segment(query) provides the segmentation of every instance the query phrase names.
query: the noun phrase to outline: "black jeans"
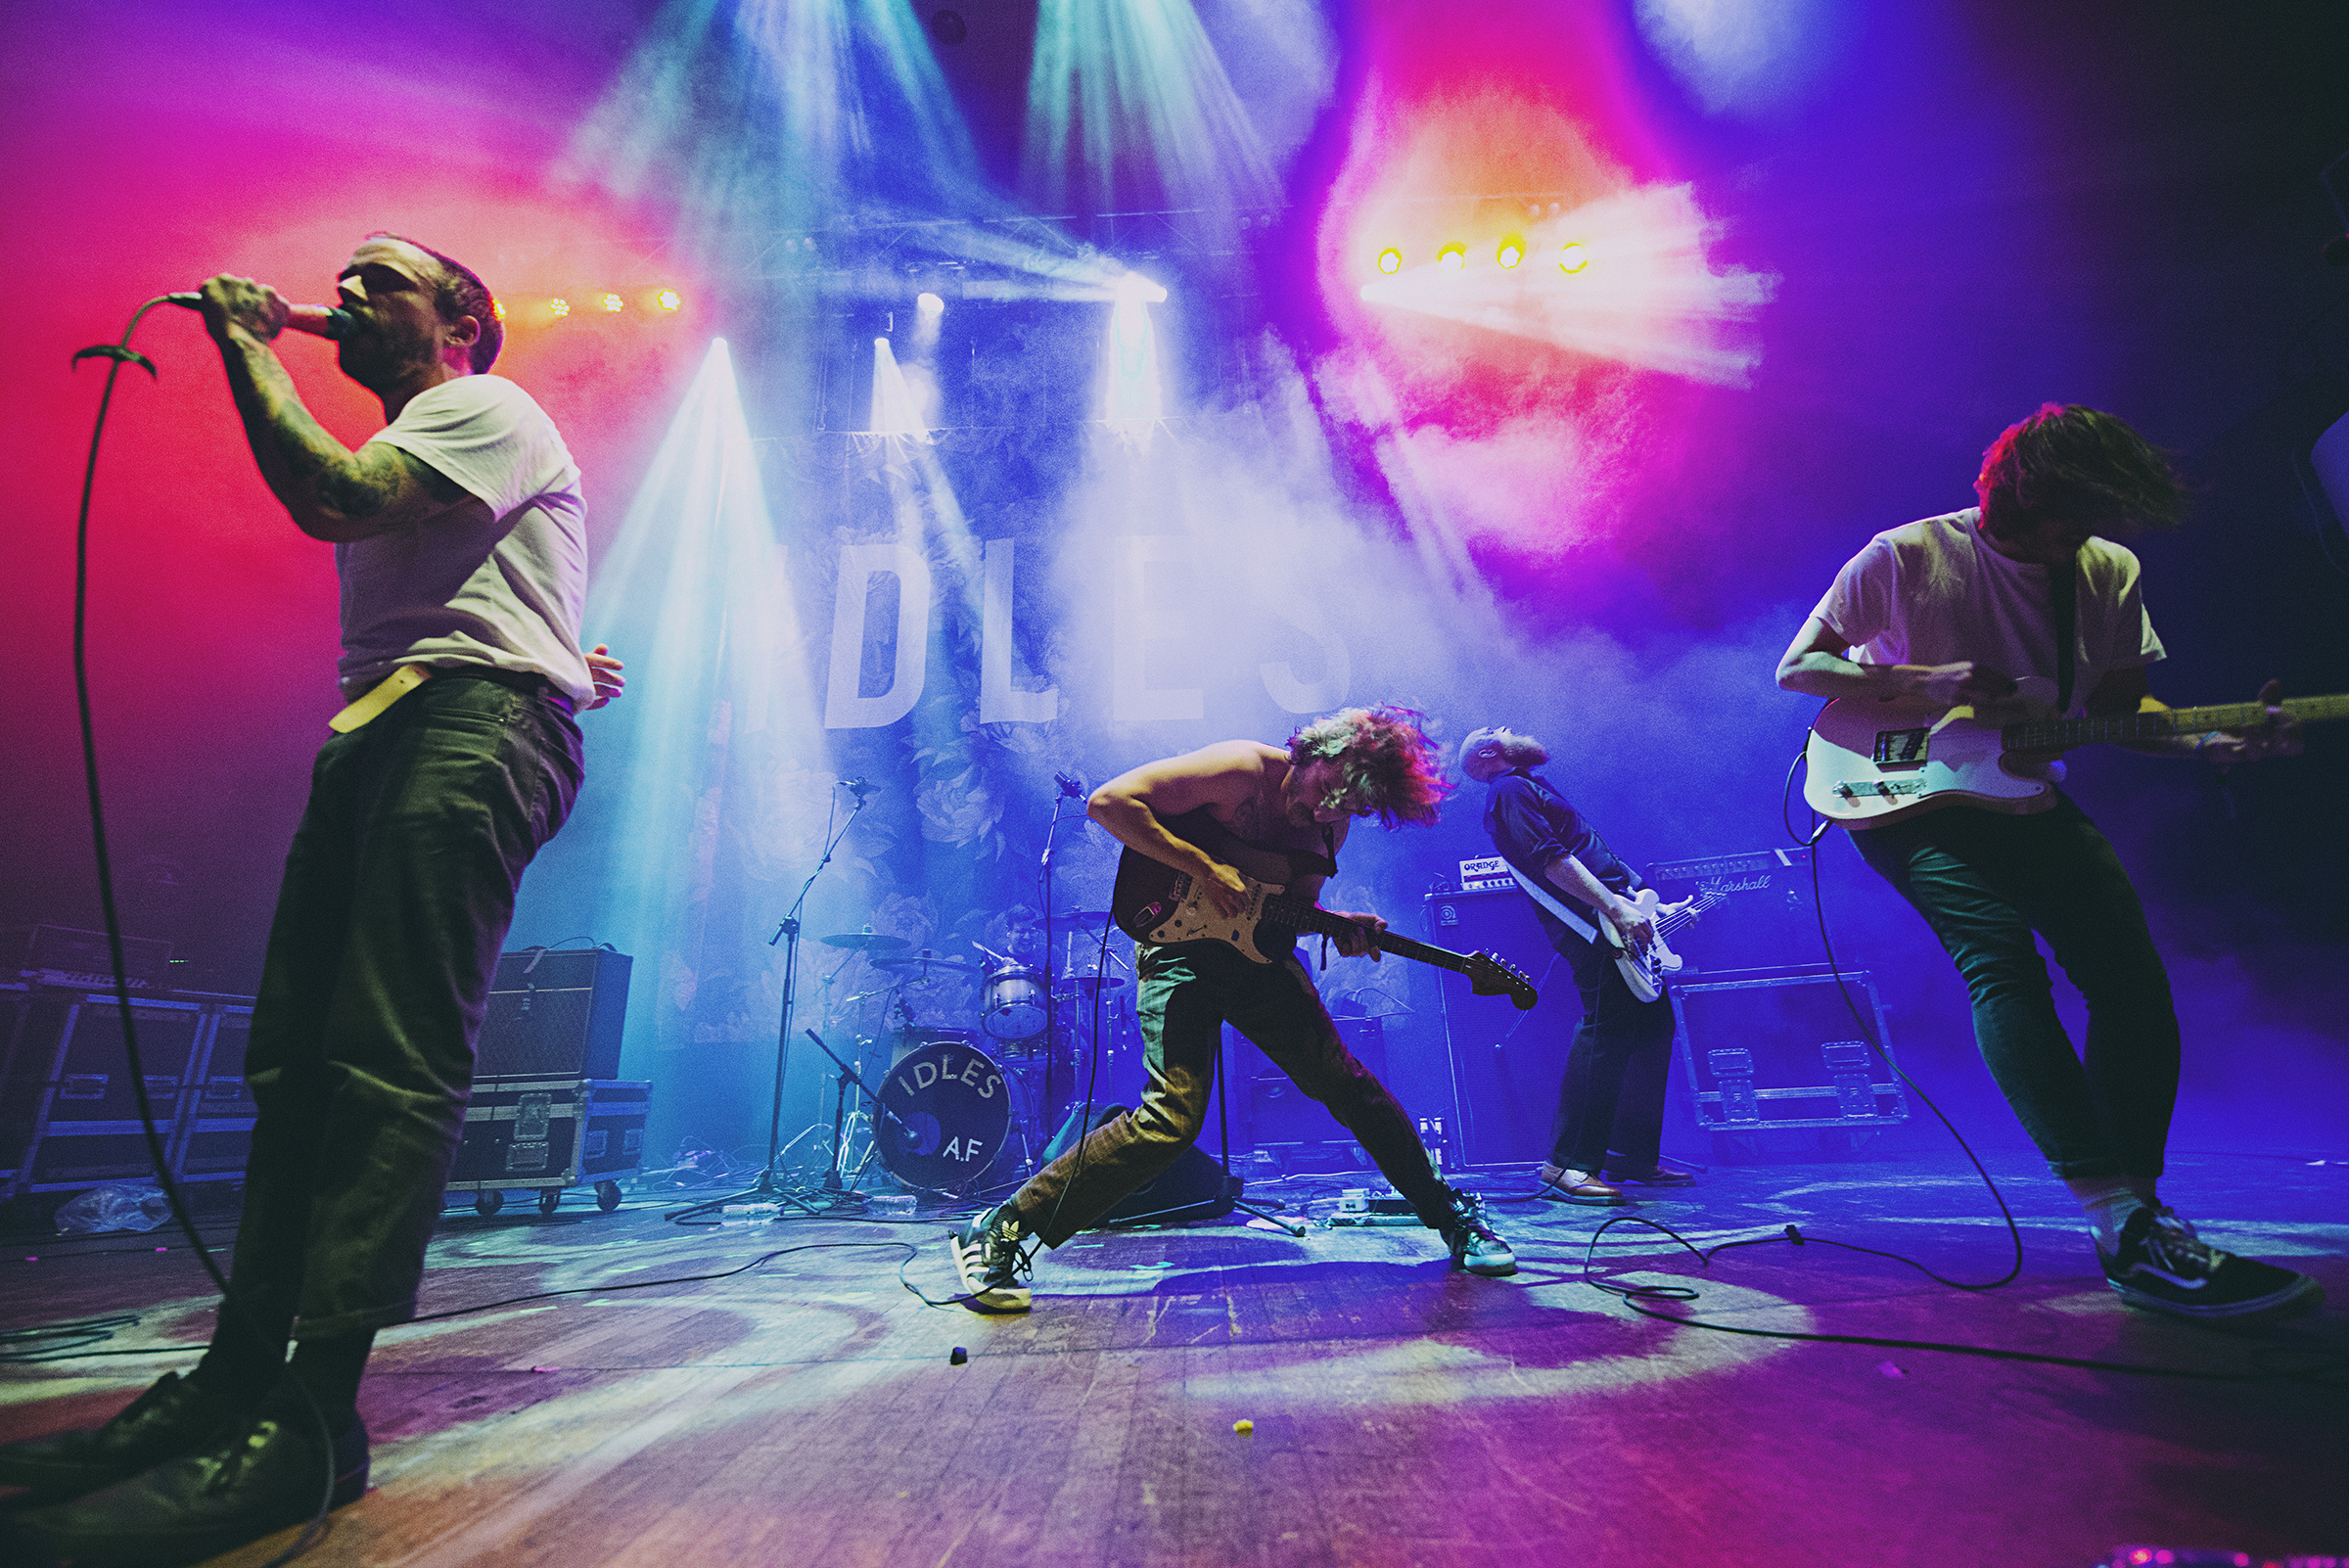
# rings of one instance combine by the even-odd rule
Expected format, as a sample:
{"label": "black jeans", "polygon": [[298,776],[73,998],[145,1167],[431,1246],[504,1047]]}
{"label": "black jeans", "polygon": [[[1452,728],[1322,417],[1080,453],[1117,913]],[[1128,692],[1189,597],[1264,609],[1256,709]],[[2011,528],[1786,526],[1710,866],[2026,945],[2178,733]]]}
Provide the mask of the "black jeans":
{"label": "black jeans", "polygon": [[[1959,806],[1851,835],[1863,857],[1919,910],[1956,962],[1970,991],[1976,1040],[1994,1078],[2055,1175],[2066,1177],[2159,1176],[2180,1071],[2180,1034],[2166,971],[2150,938],[2141,902],[2109,843],[2067,796],[2052,809],[2022,817]],[[2076,1052],[2053,1008],[2050,979],[2033,938],[2038,933],[2087,1001],[2090,1019],[2084,1061]]]}
{"label": "black jeans", "polygon": [[1140,945],[1137,950],[1137,1009],[1145,1040],[1148,1083],[1138,1107],[1091,1132],[1025,1183],[1006,1207],[1049,1245],[1057,1247],[1172,1164],[1204,1127],[1226,1021],[1259,1047],[1351,1134],[1427,1225],[1439,1226],[1450,1219],[1449,1191],[1435,1175],[1411,1120],[1378,1079],[1348,1051],[1305,969],[1293,953],[1262,966],[1222,944]]}
{"label": "black jeans", "polygon": [[1657,1163],[1675,1020],[1668,995],[1643,1003],[1632,993],[1611,957],[1570,936],[1558,939],[1573,969],[1585,1010],[1568,1054],[1553,1130],[1551,1162],[1559,1167],[1595,1173],[1610,1162],[1626,1170],[1652,1171]]}
{"label": "black jeans", "polygon": [[258,1107],[231,1280],[232,1307],[272,1336],[335,1337],[412,1317],[424,1258],[469,1100],[476,1038],[524,869],[568,815],[582,778],[579,733],[571,718],[541,696],[479,677],[441,673],[358,730],[330,737],[317,756],[309,798],[289,853],[251,1033],[246,1073]]}

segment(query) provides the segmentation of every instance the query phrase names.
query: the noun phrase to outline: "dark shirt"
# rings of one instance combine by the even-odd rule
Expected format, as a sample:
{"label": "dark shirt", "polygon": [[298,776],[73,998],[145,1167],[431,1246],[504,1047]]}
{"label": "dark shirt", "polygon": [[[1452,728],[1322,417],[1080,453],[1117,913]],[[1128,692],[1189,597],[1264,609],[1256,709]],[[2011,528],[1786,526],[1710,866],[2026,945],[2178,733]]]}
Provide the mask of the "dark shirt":
{"label": "dark shirt", "polygon": [[[1612,893],[1629,896],[1645,885],[1636,872],[1610,850],[1603,839],[1559,792],[1539,776],[1521,770],[1502,775],[1490,784],[1484,824],[1500,855],[1580,915],[1588,906],[1544,873],[1553,860],[1571,854]],[[1582,939],[1537,902],[1537,914],[1554,945],[1565,951],[1567,941],[1581,946]],[[1584,916],[1595,922],[1595,910]]]}

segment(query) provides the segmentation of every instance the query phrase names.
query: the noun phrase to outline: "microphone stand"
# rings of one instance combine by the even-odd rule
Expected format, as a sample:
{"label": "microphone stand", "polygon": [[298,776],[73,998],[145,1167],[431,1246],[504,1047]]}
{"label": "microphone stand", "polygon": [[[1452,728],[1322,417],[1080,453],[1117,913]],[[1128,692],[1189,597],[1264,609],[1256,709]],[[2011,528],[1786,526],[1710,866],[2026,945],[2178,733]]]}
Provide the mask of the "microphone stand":
{"label": "microphone stand", "polygon": [[795,1003],[803,908],[812,887],[867,802],[863,789],[852,789],[854,804],[848,818],[829,837],[818,862],[767,945],[784,944],[785,952],[775,1072],[770,1116],[770,1134],[765,1164],[753,1190],[786,1200],[812,1215],[822,1211],[787,1190],[776,1170],[780,1155],[780,1130],[783,1094]]}

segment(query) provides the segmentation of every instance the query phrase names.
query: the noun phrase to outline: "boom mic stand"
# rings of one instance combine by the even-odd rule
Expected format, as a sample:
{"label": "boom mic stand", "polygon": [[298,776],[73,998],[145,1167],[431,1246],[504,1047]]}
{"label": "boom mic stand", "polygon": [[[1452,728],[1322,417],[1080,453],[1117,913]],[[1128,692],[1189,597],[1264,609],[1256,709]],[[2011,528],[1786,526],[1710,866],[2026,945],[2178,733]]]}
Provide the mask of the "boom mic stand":
{"label": "boom mic stand", "polygon": [[829,837],[820,859],[767,945],[784,944],[785,953],[775,1071],[770,1116],[770,1131],[766,1160],[753,1191],[775,1196],[812,1215],[821,1211],[787,1189],[776,1172],[781,1146],[780,1131],[783,1094],[795,1003],[803,909],[807,896],[852,825],[864,807],[872,788],[861,780],[846,780],[839,785],[850,790],[855,800],[848,818]]}

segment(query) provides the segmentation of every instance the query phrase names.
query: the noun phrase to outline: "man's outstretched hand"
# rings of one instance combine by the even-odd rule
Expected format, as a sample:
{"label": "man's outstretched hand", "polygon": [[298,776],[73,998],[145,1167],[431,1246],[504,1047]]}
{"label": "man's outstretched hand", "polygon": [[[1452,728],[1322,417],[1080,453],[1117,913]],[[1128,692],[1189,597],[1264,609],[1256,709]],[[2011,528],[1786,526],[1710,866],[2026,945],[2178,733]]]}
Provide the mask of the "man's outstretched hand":
{"label": "man's outstretched hand", "polygon": [[621,660],[611,655],[607,644],[600,644],[584,655],[594,686],[594,697],[583,706],[591,710],[605,706],[621,697],[624,690],[625,682],[622,672],[624,667]]}

